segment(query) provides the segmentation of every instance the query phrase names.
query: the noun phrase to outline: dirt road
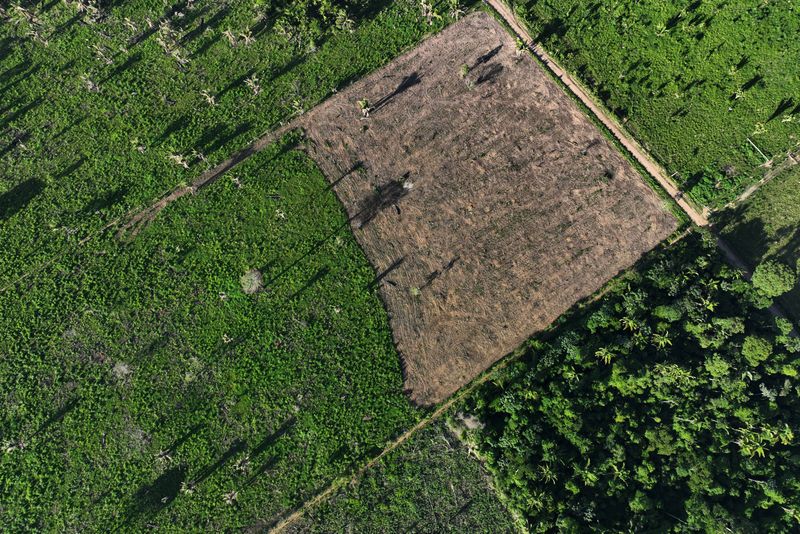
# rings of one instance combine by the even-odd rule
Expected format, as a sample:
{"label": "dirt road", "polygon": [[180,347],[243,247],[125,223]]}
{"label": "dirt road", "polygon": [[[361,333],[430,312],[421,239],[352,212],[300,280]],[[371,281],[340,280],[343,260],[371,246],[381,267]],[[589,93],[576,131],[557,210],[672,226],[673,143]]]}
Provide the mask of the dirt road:
{"label": "dirt road", "polygon": [[[573,79],[539,44],[535,43],[528,32],[508,6],[500,0],[482,0],[496,11],[537,57],[553,74],[561,80],[566,88],[586,106],[664,189],[698,227],[710,227],[709,221],[705,214],[700,212],[685,200],[682,193],[660,165],[654,161],[640,144],[627,133],[607,111],[597,104],[580,83]],[[734,251],[735,250],[714,231],[717,244],[731,265],[742,271],[748,281],[752,275],[752,268]],[[744,200],[773,176],[769,175],[766,179],[756,184],[741,196],[738,203]],[[775,316],[784,318],[788,317],[776,302],[768,310]],[[791,166],[797,162],[791,153],[784,166]]]}
{"label": "dirt road", "polygon": [[615,120],[608,115],[584,89],[580,83],[575,80],[545,51],[533,39],[508,6],[500,0],[483,0],[496,11],[548,69],[563,82],[567,89],[583,103],[603,124],[614,136],[634,157],[677,203],[696,225],[703,227],[709,224],[708,219],[683,198],[683,194],[667,175],[663,168],[651,158],[638,142],[625,133]]}

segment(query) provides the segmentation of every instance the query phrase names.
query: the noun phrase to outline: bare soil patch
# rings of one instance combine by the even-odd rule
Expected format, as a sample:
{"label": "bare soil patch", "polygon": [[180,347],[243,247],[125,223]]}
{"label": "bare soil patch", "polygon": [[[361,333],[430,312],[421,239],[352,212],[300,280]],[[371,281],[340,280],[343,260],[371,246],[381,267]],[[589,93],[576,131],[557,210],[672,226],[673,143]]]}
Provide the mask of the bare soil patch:
{"label": "bare soil patch", "polygon": [[[405,364],[406,385],[413,400],[423,405],[441,401],[625,268],[675,230],[677,224],[656,195],[598,129],[530,57],[517,55],[513,38],[489,15],[476,12],[310,111],[299,122],[306,132],[309,152],[323,169],[350,215],[354,232],[379,274],[378,283],[389,312],[395,340]],[[366,98],[372,110],[365,119],[358,102]],[[464,63],[470,68],[466,78],[462,77]]]}

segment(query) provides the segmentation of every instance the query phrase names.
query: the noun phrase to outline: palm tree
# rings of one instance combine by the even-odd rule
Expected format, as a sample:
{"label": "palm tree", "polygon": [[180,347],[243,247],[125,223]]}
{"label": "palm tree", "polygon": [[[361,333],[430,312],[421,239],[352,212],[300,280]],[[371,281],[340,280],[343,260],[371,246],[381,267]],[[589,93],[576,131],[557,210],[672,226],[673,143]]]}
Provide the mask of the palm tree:
{"label": "palm tree", "polygon": [[659,333],[655,333],[652,337],[653,342],[659,349],[663,349],[667,347],[673,345],[670,339],[666,333],[663,334]]}
{"label": "palm tree", "polygon": [[609,365],[614,357],[616,355],[610,349],[606,347],[602,347],[595,352],[595,356],[603,362],[604,364]]}

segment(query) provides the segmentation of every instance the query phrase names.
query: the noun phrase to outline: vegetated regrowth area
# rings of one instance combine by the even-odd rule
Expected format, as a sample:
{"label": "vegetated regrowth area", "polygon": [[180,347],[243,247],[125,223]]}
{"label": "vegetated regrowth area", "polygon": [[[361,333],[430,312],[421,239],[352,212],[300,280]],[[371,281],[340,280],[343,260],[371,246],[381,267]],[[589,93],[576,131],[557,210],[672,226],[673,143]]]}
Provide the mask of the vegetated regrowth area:
{"label": "vegetated regrowth area", "polygon": [[307,516],[286,531],[296,534],[304,533],[355,532],[362,533],[419,532],[442,533],[510,533],[516,531],[510,516],[493,491],[489,475],[441,421],[423,430],[367,471],[362,477],[310,511]]}
{"label": "vegetated regrowth area", "polygon": [[255,156],[197,196],[175,204],[128,244],[109,237],[95,239],[16,291],[0,293],[0,441],[0,522],[10,531],[138,531],[148,527],[228,531],[253,526],[262,528],[362,462],[420,417],[404,395],[400,362],[393,345],[386,314],[372,285],[374,273],[349,230],[345,214],[323,175],[305,154],[290,149],[293,139],[287,139]]}
{"label": "vegetated regrowth area", "polygon": [[128,211],[146,205],[180,183],[191,182],[197,175],[250,143],[255,138],[310,107],[354,79],[378,67],[450,21],[451,2],[433,2],[436,16],[423,16],[417,2],[361,0],[271,2],[251,0],[232,2],[201,0],[170,3],[141,0],[105,2],[63,1],[3,3],[0,7],[0,251],[0,288],[45,264]]}
{"label": "vegetated regrowth area", "polygon": [[532,35],[587,84],[661,163],[691,197],[700,203],[718,209],[766,172],[764,156],[779,161],[800,142],[800,79],[797,75],[796,59],[800,53],[800,6],[795,2],[764,2],[757,0],[735,0],[724,2],[693,0],[645,0],[637,2],[587,2],[576,0],[513,0],[514,5],[531,30]]}
{"label": "vegetated regrowth area", "polygon": [[479,11],[459,21],[375,73],[365,77],[309,112],[298,123],[308,136],[307,148],[328,177],[349,213],[356,236],[379,275],[381,293],[389,312],[394,338],[404,361],[407,387],[414,401],[425,404],[441,401],[538,330],[543,329],[578,300],[589,295],[676,229],[677,223],[667,207],[589,119],[531,58],[519,51],[514,40],[491,16]]}
{"label": "vegetated regrowth area", "polygon": [[614,282],[610,291],[594,304],[566,319],[548,335],[531,342],[525,356],[467,399],[464,409],[486,425],[468,434],[518,512],[525,514],[531,531],[631,531],[790,532],[800,528],[800,451],[796,435],[800,418],[800,339],[790,335],[791,324],[761,309],[765,294],[724,263],[711,236],[693,233],[676,244],[647,255],[637,270]]}
{"label": "vegetated regrowth area", "polygon": [[724,237],[731,242],[750,264],[756,266],[753,281],[774,296],[782,296],[778,302],[792,315],[794,320],[800,324],[800,252],[800,168],[795,167],[786,174],[779,176],[764,185],[743,204],[721,214],[719,222]]}

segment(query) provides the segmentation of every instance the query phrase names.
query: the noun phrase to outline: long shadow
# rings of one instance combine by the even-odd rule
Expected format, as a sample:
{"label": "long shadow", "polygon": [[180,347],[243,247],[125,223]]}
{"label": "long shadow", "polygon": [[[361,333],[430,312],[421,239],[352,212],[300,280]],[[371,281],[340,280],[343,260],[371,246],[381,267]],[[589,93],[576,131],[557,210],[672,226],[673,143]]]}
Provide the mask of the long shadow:
{"label": "long shadow", "polygon": [[398,86],[394,90],[377,101],[372,107],[371,111],[375,112],[389,103],[393,99],[410,88],[421,83],[421,76],[416,72],[414,72],[403,78]]}
{"label": "long shadow", "polygon": [[19,184],[10,190],[0,195],[0,221],[6,220],[21,210],[45,189],[45,183],[39,179],[31,178]]}
{"label": "long shadow", "polygon": [[328,234],[310,246],[308,250],[264,283],[265,287],[269,287],[289,272],[296,266],[314,253],[328,241],[356,220],[360,220],[359,229],[363,227],[382,210],[396,205],[399,200],[408,193],[400,181],[391,181],[386,185],[377,189],[375,193],[363,201],[361,209]]}
{"label": "long shadow", "polygon": [[87,162],[87,158],[83,156],[81,158],[64,169],[55,174],[53,178],[56,180],[59,180],[66,177],[71,175],[79,169]]}
{"label": "long shadow", "polygon": [[0,40],[0,57],[5,57],[8,53],[11,48],[13,43],[14,43],[15,39],[10,37],[5,37]]}
{"label": "long shadow", "polygon": [[0,129],[2,129],[13,122],[21,118],[28,113],[40,105],[43,101],[43,97],[37,97],[36,99],[29,103],[24,106],[15,112],[9,115],[4,119],[0,121]]}
{"label": "long shadow", "polygon": [[0,81],[4,81],[15,77],[18,75],[23,73],[30,69],[29,64],[25,61],[23,61],[11,67],[10,67],[0,74]]}
{"label": "long shadow", "polygon": [[767,122],[769,122],[775,119],[794,106],[794,99],[791,97],[782,100],[779,104],[776,109],[768,119]]}
{"label": "long shadow", "polygon": [[274,81],[292,71],[302,63],[304,62],[307,56],[305,55],[295,55],[292,59],[276,69],[275,71],[270,72],[269,77],[266,81],[266,83],[270,83]]}
{"label": "long shadow", "polygon": [[179,447],[185,443],[197,434],[203,428],[203,424],[198,423],[193,426],[185,433],[176,439],[166,450],[166,453],[173,454],[177,451]]}
{"label": "long shadow", "polygon": [[221,148],[234,139],[249,131],[253,127],[250,122],[246,121],[229,131],[227,125],[219,125],[206,133],[197,144],[199,150],[204,154],[211,154]]}
{"label": "long shadow", "polygon": [[545,24],[537,37],[537,40],[542,42],[547,41],[552,37],[562,38],[566,33],[567,25],[566,27],[565,21],[559,18],[556,18]]}
{"label": "long shadow", "polygon": [[195,58],[202,56],[215,44],[221,39],[221,34],[215,34],[208,39],[197,49],[192,52],[192,57]]}
{"label": "long shadow", "polygon": [[749,81],[744,84],[743,84],[742,88],[745,92],[746,91],[752,88],[764,80],[764,76],[759,74],[750,79]]}
{"label": "long shadow", "polygon": [[204,16],[207,9],[204,9],[203,15],[200,22],[197,27],[181,37],[179,42],[184,46],[204,33],[206,29],[215,29],[228,13],[228,7],[221,7],[207,22]]}
{"label": "long shadow", "polygon": [[290,296],[289,299],[292,300],[296,298],[302,294],[308,289],[321,280],[327,276],[330,272],[330,268],[326,266],[321,268],[310,278],[305,282],[303,286]]}
{"label": "long shadow", "polygon": [[480,74],[476,80],[476,85],[480,85],[486,82],[492,81],[503,71],[504,67],[500,64],[493,64]]}
{"label": "long shadow", "polygon": [[238,87],[242,87],[245,85],[245,81],[249,78],[255,73],[255,69],[250,69],[244,74],[236,78],[215,95],[216,99],[220,100],[228,93],[232,90]]}
{"label": "long shadow", "polygon": [[380,273],[367,285],[367,289],[370,290],[377,288],[384,279],[403,264],[405,260],[405,256],[401,256],[401,257],[395,260],[385,269]]}
{"label": "long shadow", "polygon": [[190,123],[190,119],[188,115],[183,115],[172,122],[156,140],[156,143],[162,143],[168,139],[171,135],[185,128]]}
{"label": "long shadow", "polygon": [[274,23],[277,19],[277,16],[272,12],[263,15],[250,29],[250,33],[254,38],[258,38],[265,32],[272,29]]}
{"label": "long shadow", "polygon": [[442,275],[449,271],[460,259],[460,256],[455,256],[449,263],[440,270],[435,270],[430,273],[426,278],[425,282],[418,289],[423,290],[430,286],[430,285]]}
{"label": "long shadow", "polygon": [[81,117],[77,118],[60,130],[60,131],[53,135],[53,139],[58,139],[64,136],[68,132],[74,128],[85,122],[86,118],[85,115]]}
{"label": "long shadow", "polygon": [[66,415],[75,409],[78,404],[78,398],[73,398],[66,403],[49,417],[37,430],[32,436],[33,439],[46,432],[53,425],[63,420]]}
{"label": "long shadow", "polygon": [[[268,450],[282,437],[291,431],[296,423],[296,419],[293,415],[283,423],[276,431],[269,435],[250,451],[250,456],[251,460],[256,460]],[[277,464],[278,456],[271,456],[267,461],[263,462],[255,472],[249,477],[245,483],[245,487],[251,486],[254,483],[267,471]]]}
{"label": "long shadow", "polygon": [[84,14],[78,13],[60,25],[56,27],[54,31],[54,35],[60,35],[69,29],[77,23],[82,20]]}
{"label": "long shadow", "polygon": [[500,52],[503,47],[503,44],[501,44],[482,55],[477,58],[474,64],[471,68],[476,68],[482,64],[486,63],[494,57]]}
{"label": "long shadow", "polygon": [[105,83],[119,75],[128,70],[143,59],[143,54],[140,52],[136,52],[127,58],[125,62],[121,64],[112,70],[106,77],[102,79],[100,83]]}
{"label": "long shadow", "polygon": [[231,458],[247,449],[247,445],[245,441],[237,439],[220,457],[220,458],[213,463],[201,469],[193,479],[193,483],[198,485],[213,475],[231,459]]}
{"label": "long shadow", "polygon": [[250,453],[251,460],[259,457],[277,442],[282,437],[288,433],[296,424],[296,419],[293,415],[285,421],[273,432],[266,437],[253,448]]}
{"label": "long shadow", "polygon": [[392,0],[378,0],[374,1],[352,3],[350,15],[354,21],[359,21],[373,18],[379,13],[392,4]]}

